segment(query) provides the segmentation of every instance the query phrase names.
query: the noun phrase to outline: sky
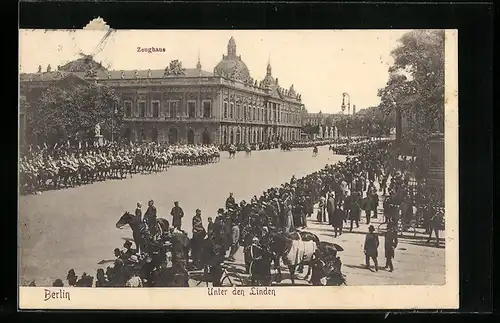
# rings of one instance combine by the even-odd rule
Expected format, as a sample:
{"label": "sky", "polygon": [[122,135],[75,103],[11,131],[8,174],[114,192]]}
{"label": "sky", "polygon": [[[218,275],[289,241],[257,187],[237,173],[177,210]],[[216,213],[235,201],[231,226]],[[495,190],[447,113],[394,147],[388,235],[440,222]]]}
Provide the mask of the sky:
{"label": "sky", "polygon": [[[302,95],[302,101],[309,112],[339,113],[342,100],[342,93],[347,92],[351,99],[351,106],[356,105],[357,110],[377,105],[380,101],[377,95],[377,90],[385,86],[389,76],[388,69],[392,63],[391,51],[398,46],[398,40],[407,30],[224,30],[115,30],[100,47],[99,45],[106,32],[94,30],[20,30],[20,40],[19,61],[21,73],[37,72],[39,64],[45,70],[49,63],[54,71],[58,66],[81,57],[79,53],[94,54],[94,59],[110,69],[119,70],[164,69],[173,59],[179,59],[185,68],[195,68],[199,56],[203,70],[211,72],[227,51],[227,44],[231,36],[235,38],[238,54],[247,66],[253,78],[259,80],[264,78],[268,61],[271,63],[273,76],[279,79],[279,84],[287,90],[293,83],[296,91]],[[137,47],[165,48],[165,52],[149,53],[137,52]]]}

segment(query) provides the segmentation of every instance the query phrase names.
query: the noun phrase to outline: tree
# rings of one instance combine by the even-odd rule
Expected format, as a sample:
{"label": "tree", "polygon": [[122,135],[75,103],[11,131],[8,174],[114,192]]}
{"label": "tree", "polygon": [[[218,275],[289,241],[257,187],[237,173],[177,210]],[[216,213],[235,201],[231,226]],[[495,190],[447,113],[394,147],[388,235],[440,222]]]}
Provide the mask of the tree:
{"label": "tree", "polygon": [[325,122],[325,126],[332,127],[334,124],[334,119],[332,115],[330,115],[326,117]]}
{"label": "tree", "polygon": [[444,30],[418,30],[409,32],[401,37],[400,44],[392,53],[394,64],[389,68],[390,78],[385,88],[379,90],[378,94],[381,98],[380,108],[388,115],[395,112],[397,121],[395,126],[400,136],[402,132],[401,118],[405,117],[410,121],[407,129],[398,140],[403,139],[416,149],[426,148],[429,138],[436,132],[443,132],[444,126]]}
{"label": "tree", "polygon": [[319,130],[319,128],[318,126],[310,125],[312,124],[307,124],[302,127],[302,131],[307,134],[310,135],[317,134]]}
{"label": "tree", "polygon": [[78,135],[83,134],[83,139],[89,139],[93,138],[95,125],[99,123],[101,127],[101,133],[105,136],[111,138],[111,129],[113,129],[113,137],[118,138],[122,127],[123,113],[123,108],[119,103],[119,98],[112,89],[104,85],[92,84],[80,84],[67,88],[57,87],[53,86],[44,91],[35,106],[28,114],[28,123],[29,127],[39,142],[43,141],[49,144],[57,143],[63,140],[74,138]]}

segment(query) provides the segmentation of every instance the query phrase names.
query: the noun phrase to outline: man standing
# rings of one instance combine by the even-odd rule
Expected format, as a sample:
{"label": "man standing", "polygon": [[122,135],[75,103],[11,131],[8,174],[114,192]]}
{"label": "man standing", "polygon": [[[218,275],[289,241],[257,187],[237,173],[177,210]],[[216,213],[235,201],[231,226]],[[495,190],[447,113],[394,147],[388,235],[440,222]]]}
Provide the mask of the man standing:
{"label": "man standing", "polygon": [[367,224],[370,224],[371,217],[371,213],[373,209],[372,202],[373,204],[373,202],[372,198],[368,195],[362,201],[362,208],[365,212]]}
{"label": "man standing", "polygon": [[192,257],[195,268],[200,266],[201,255],[200,253],[202,245],[204,239],[206,234],[206,230],[203,226],[201,215],[201,210],[197,209],[195,215],[192,220],[192,231],[193,235],[192,242],[193,240],[192,251]]}
{"label": "man standing", "polygon": [[334,235],[336,239],[337,235],[342,235],[343,227],[343,223],[345,219],[345,211],[341,209],[343,207],[342,203],[339,205],[337,205],[333,212],[332,217],[332,225],[334,229]]}
{"label": "man standing", "polygon": [[214,225],[212,217],[208,217],[207,231],[207,235],[209,239],[212,239],[214,235]]}
{"label": "man standing", "polygon": [[394,269],[392,261],[395,255],[395,247],[396,249],[398,243],[396,227],[395,227],[394,223],[389,223],[388,225],[388,229],[385,235],[385,252],[386,262],[385,269],[389,268],[389,270],[391,273]]}
{"label": "man standing", "polygon": [[359,228],[359,222],[361,213],[361,209],[357,192],[353,192],[351,197],[350,204],[350,209],[348,217],[349,217],[350,223],[350,231],[352,231],[353,227],[353,223],[355,223],[357,228]]}
{"label": "man standing", "polygon": [[375,230],[372,224],[369,227],[369,233],[366,234],[364,246],[365,260],[367,269],[370,269],[370,259],[372,259],[374,263],[375,269],[377,272],[378,270],[378,261],[377,263],[378,251],[379,241],[378,237],[379,236],[374,233]]}
{"label": "man standing", "polygon": [[368,196],[370,196],[372,200],[371,203],[372,208],[371,217],[373,218],[377,218],[378,212],[379,198],[377,192],[377,190],[373,182],[370,182],[370,185],[367,191],[368,192]]}
{"label": "man standing", "polygon": [[284,207],[284,230],[287,234],[288,233],[292,232],[295,228],[293,220],[292,209],[291,201],[289,197],[285,195],[284,200],[285,198]]}
{"label": "man standing", "polygon": [[335,200],[333,194],[333,192],[329,192],[328,197],[327,204],[326,209],[327,207],[327,210],[329,222],[330,225],[333,225],[334,220],[335,204]]}
{"label": "man standing", "polygon": [[226,204],[226,209],[228,209],[232,208],[235,204],[235,200],[233,196],[233,193],[231,192],[230,191],[229,196],[226,200],[225,206]]}
{"label": "man standing", "polygon": [[150,200],[148,203],[148,208],[145,214],[144,215],[144,219],[148,226],[148,228],[152,236],[156,236],[157,211],[154,205],[154,201]]}
{"label": "man standing", "polygon": [[283,207],[281,202],[278,196],[273,199],[273,206],[277,216],[277,227],[282,228],[284,227],[283,211]]}
{"label": "man standing", "polygon": [[238,250],[239,249],[240,231],[239,225],[235,220],[232,224],[232,234],[231,238],[232,238],[231,244],[231,248],[228,260],[234,262],[235,260],[234,256]]}
{"label": "man standing", "polygon": [[432,233],[434,233],[436,237],[435,246],[438,247],[439,245],[439,232],[442,228],[443,216],[442,212],[436,207],[435,206],[431,206],[432,214],[430,220],[430,230],[428,238],[426,242],[429,244],[432,238]]}
{"label": "man standing", "polygon": [[177,204],[180,202],[176,201],[174,202],[174,206],[171,211],[171,216],[173,217],[172,224],[173,227],[178,229],[179,230],[181,229],[182,219],[184,215],[183,209]]}
{"label": "man standing", "polygon": [[135,217],[131,224],[131,228],[133,225],[133,239],[136,246],[137,253],[141,251],[142,237],[140,233],[140,227],[143,219],[142,218],[142,209],[141,211],[142,206],[141,202],[137,202],[137,206],[135,212]]}

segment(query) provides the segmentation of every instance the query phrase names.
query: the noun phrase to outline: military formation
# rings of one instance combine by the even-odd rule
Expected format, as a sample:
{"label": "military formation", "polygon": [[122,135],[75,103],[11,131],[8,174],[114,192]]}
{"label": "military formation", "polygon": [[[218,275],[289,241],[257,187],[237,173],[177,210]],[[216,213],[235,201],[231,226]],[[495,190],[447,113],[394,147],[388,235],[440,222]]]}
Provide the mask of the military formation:
{"label": "military formation", "polygon": [[169,145],[153,143],[141,144],[128,144],[108,143],[104,145],[90,145],[74,147],[70,145],[61,145],[50,148],[46,146],[34,148],[30,147],[29,152],[20,159],[20,173],[21,193],[32,193],[52,189],[76,186],[108,179],[123,178],[137,173],[166,171],[170,165],[199,165],[218,162],[220,158],[220,153],[218,147],[211,145]]}

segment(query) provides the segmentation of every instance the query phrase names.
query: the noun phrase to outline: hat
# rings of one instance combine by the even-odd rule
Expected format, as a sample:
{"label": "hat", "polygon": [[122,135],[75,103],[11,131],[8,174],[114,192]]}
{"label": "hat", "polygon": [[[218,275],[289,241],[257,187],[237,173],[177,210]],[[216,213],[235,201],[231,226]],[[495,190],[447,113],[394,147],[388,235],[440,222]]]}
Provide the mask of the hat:
{"label": "hat", "polygon": [[53,285],[51,286],[56,287],[64,287],[64,285],[61,279],[56,279],[53,283]]}
{"label": "hat", "polygon": [[75,273],[74,269],[71,269],[68,271],[67,278],[73,277],[71,278],[75,278],[77,277]]}
{"label": "hat", "polygon": [[201,213],[201,210],[200,209],[196,209],[195,213],[196,212],[197,213]]}
{"label": "hat", "polygon": [[258,242],[259,240],[259,238],[257,237],[253,237],[252,240],[252,242]]}
{"label": "hat", "polygon": [[136,255],[132,255],[131,257],[130,255],[129,261],[132,262],[137,263],[138,261],[138,257]]}
{"label": "hat", "polygon": [[368,228],[369,232],[374,232],[375,230],[374,226],[372,225],[371,224]]}
{"label": "hat", "polygon": [[217,211],[218,214],[223,214],[224,213],[224,209],[223,208],[219,208]]}

